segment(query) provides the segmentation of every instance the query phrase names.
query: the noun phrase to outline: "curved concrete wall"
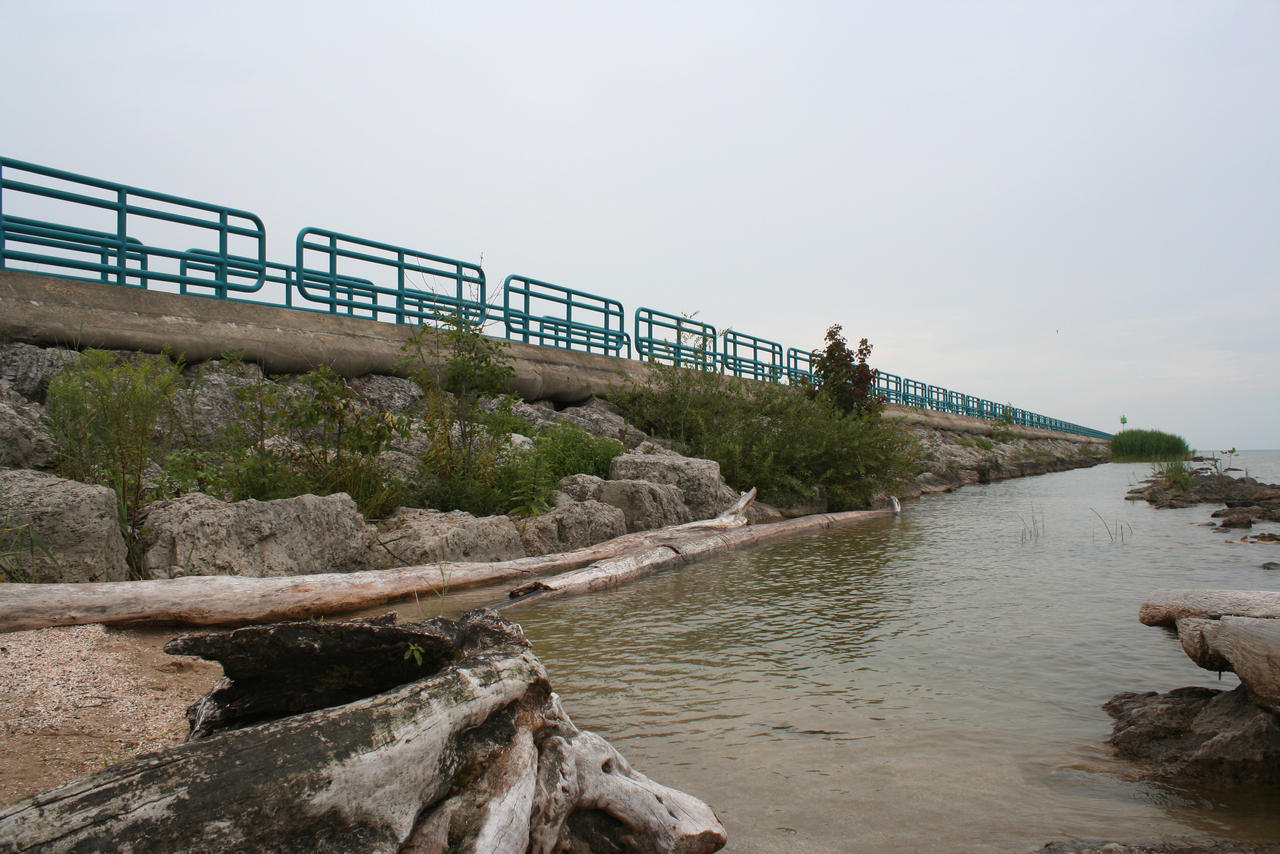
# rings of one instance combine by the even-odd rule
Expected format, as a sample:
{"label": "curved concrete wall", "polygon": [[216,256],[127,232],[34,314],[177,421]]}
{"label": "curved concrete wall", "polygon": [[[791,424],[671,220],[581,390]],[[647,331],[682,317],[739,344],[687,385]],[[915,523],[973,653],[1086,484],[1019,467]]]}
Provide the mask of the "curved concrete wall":
{"label": "curved concrete wall", "polygon": [[[338,315],[257,304],[173,294],[0,269],[0,337],[47,346],[90,347],[172,353],[193,361],[214,358],[230,350],[242,350],[245,358],[274,373],[298,373],[322,364],[349,378],[369,373],[395,373],[402,345],[418,328]],[[625,383],[645,380],[649,366],[637,361],[513,342],[509,342],[516,370],[515,392],[525,399],[575,403]],[[891,405],[886,416],[924,423],[942,429],[986,435],[999,428],[1026,437],[1056,437],[1084,443],[1105,442],[1081,436],[1021,426],[1005,427],[982,419]]]}
{"label": "curved concrete wall", "polygon": [[[395,373],[402,345],[418,328],[319,312],[161,292],[0,269],[0,336],[32,344],[167,352],[197,361],[216,357],[230,350],[242,350],[245,358],[275,373],[303,372],[322,364],[349,378],[369,373]],[[563,403],[578,402],[629,380],[644,380],[648,367],[640,362],[514,342],[509,342],[516,369],[515,392],[527,399],[548,399]]]}

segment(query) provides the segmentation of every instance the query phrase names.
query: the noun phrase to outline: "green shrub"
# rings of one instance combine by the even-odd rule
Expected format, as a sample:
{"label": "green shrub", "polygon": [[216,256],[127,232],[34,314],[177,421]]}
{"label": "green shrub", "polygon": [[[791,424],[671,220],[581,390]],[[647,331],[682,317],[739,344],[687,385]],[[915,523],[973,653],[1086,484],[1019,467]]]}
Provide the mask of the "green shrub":
{"label": "green shrub", "polygon": [[123,358],[110,351],[89,349],[50,381],[46,409],[47,424],[56,446],[54,469],[62,477],[111,487],[117,496],[118,517],[135,571],[139,564],[137,520],[142,507],[162,494],[163,485],[149,476],[148,467],[160,460],[170,435],[158,432],[163,418],[173,415],[173,398],[181,383],[181,367],[164,356],[137,355]]}
{"label": "green shrub", "polygon": [[535,435],[535,443],[532,453],[544,462],[552,479],[556,482],[568,475],[582,473],[608,478],[610,461],[624,451],[622,443],[614,439],[592,435],[578,425],[565,422],[558,422],[541,428]]}
{"label": "green shrub", "polygon": [[1111,457],[1113,461],[1169,461],[1186,459],[1192,451],[1182,437],[1160,431],[1135,429],[1122,431],[1114,436],[1111,441]]}
{"label": "green shrub", "polygon": [[726,481],[740,491],[755,486],[764,502],[787,505],[820,499],[832,509],[866,507],[875,494],[899,487],[916,472],[916,445],[903,428],[872,413],[842,412],[828,395],[810,396],[798,389],[770,384],[745,382],[722,375],[654,365],[649,384],[637,385],[612,397],[629,420],[642,429],[673,442],[684,452],[718,461]]}
{"label": "green shrub", "polygon": [[383,517],[402,501],[406,486],[383,466],[378,459],[396,437],[408,433],[405,418],[372,410],[347,381],[325,366],[298,376],[292,389],[264,377],[234,389],[237,419],[212,442],[180,446],[166,455],[164,465],[173,493],[195,489],[225,500],[269,500],[309,493],[323,495],[344,492],[350,495],[366,518]]}

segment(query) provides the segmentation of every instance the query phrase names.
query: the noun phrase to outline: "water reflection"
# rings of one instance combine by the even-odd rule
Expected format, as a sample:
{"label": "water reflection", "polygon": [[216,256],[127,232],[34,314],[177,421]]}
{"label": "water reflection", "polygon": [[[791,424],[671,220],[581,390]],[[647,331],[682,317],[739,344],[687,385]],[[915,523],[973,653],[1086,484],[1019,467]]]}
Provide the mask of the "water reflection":
{"label": "water reflection", "polygon": [[[1178,840],[1226,837],[1249,841],[1280,839],[1280,799],[1276,794],[1196,792],[1141,783],[1105,749],[1110,722],[1099,706],[1117,692],[1220,684],[1188,661],[1169,634],[1137,623],[1137,607],[1150,589],[1165,586],[1277,589],[1280,577],[1259,568],[1279,547],[1233,544],[1203,527],[1209,508],[1157,511],[1122,498],[1149,466],[1112,466],[981,486],[907,505],[903,516],[740,553],[651,577],[616,591],[514,610],[579,725],[605,733],[642,772],[711,801],[731,832],[730,851],[1022,851],[1067,836]],[[1258,475],[1280,481],[1279,455],[1245,462]]]}

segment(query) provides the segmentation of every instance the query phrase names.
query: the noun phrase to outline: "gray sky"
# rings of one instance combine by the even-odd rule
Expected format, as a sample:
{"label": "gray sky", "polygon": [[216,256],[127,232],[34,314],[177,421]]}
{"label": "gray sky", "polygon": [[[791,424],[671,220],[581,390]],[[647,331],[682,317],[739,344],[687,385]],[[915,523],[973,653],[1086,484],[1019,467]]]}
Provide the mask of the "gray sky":
{"label": "gray sky", "polygon": [[407,3],[28,3],[0,0],[0,154],[251,211],[266,221],[270,257],[289,262],[298,228],[322,226],[484,264],[492,288],[515,272],[670,312],[807,348],[817,347],[831,322],[875,344],[874,366],[1112,432],[1126,414],[1130,425],[1176,431],[1201,450],[1280,448],[1280,1],[1266,0],[1005,2]]}

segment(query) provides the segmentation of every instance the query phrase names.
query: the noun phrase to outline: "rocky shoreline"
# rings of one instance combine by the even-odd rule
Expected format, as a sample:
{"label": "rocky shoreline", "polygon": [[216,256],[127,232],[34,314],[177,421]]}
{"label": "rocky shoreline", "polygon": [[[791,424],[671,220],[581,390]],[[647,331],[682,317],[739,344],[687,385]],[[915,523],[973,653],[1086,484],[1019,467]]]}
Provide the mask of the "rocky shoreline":
{"label": "rocky shoreline", "polygon": [[[1185,508],[1203,504],[1221,504],[1225,506],[1211,513],[1210,518],[1216,519],[1215,530],[1221,533],[1251,529],[1256,522],[1280,523],[1280,484],[1266,484],[1248,476],[1234,477],[1229,474],[1230,469],[1220,470],[1215,459],[1214,466],[1203,466],[1193,469],[1175,467],[1171,473],[1157,474],[1129,492],[1125,499],[1134,501],[1143,500],[1157,508]],[[1262,542],[1277,542],[1276,534],[1264,532],[1257,537]]]}
{"label": "rocky shoreline", "polygon": [[[633,532],[713,517],[734,502],[738,493],[723,482],[717,462],[679,455],[624,421],[606,402],[597,399],[558,408],[549,402],[515,402],[511,413],[536,428],[570,423],[592,435],[619,440],[625,451],[610,462],[607,478],[581,473],[561,479],[552,506],[530,517],[486,516],[402,506],[381,520],[367,520],[345,494],[229,502],[195,492],[143,506],[138,519],[140,566],[131,571],[111,489],[61,478],[42,470],[52,461],[53,441],[43,428],[43,406],[50,378],[79,357],[72,351],[15,343],[0,347],[0,517],[26,525],[44,549],[29,549],[29,581],[118,581],[132,577],[171,578],[199,573],[260,577],[363,570],[454,561],[495,561],[569,551]],[[922,471],[902,498],[947,491],[966,485],[1095,465],[1108,459],[1105,442],[891,406],[885,417],[898,420],[920,442]],[[252,383],[271,383],[255,365],[214,361],[185,369],[192,381],[181,402],[189,431],[208,440],[237,422],[236,391]],[[392,376],[369,375],[350,382],[372,412],[408,418],[413,429],[390,444],[379,463],[406,478],[415,477],[417,459],[431,439],[425,425],[413,418],[423,392],[413,381]],[[825,506],[774,508],[757,502],[749,511],[753,523],[825,511]],[[533,440],[512,433],[510,443],[525,446]],[[290,394],[289,378],[278,382],[278,394]]]}
{"label": "rocky shoreline", "polygon": [[[579,474],[561,479],[553,508],[532,517],[491,516],[405,507],[378,521],[365,520],[345,493],[232,503],[195,493],[152,503],[145,511],[143,565],[149,578],[166,579],[198,574],[268,577],[468,560],[494,561],[555,553],[635,532],[711,517],[733,502],[737,494],[723,482],[716,462],[685,457],[650,439],[620,418],[605,402],[593,399],[577,406],[555,406],[548,402],[517,402],[514,412],[535,425],[568,422],[622,442],[626,450],[610,463],[608,477]],[[6,745],[0,794],[5,802],[50,788],[93,767],[180,742],[182,734],[166,723],[156,732],[114,728],[117,720],[171,722],[196,695],[210,689],[218,674],[205,662],[160,656],[156,633],[88,626],[12,633],[0,637],[0,673],[16,673],[22,662],[59,661],[58,668],[32,667],[21,681],[4,675],[0,689],[0,727]],[[34,581],[105,581],[130,577],[111,490],[56,477],[41,470],[50,462],[53,444],[41,427],[44,392],[51,375],[77,356],[67,351],[13,343],[0,348],[0,511],[30,520],[42,542],[59,560],[37,565]],[[1039,431],[890,408],[922,444],[924,469],[905,497],[952,490],[965,485],[1099,464],[1106,460],[1106,443],[1073,440]],[[234,390],[251,366],[212,366],[188,407],[210,436],[232,417]],[[388,413],[410,411],[420,396],[411,382],[373,374],[352,380],[370,404]],[[394,443],[383,461],[407,471],[426,438],[421,433]],[[776,508],[752,505],[753,523],[823,510],[819,507]],[[95,687],[105,671],[118,672],[120,681],[108,689]],[[36,708],[50,708],[47,717],[30,714]],[[116,664],[103,668],[110,648]],[[40,760],[18,763],[19,754]]]}

